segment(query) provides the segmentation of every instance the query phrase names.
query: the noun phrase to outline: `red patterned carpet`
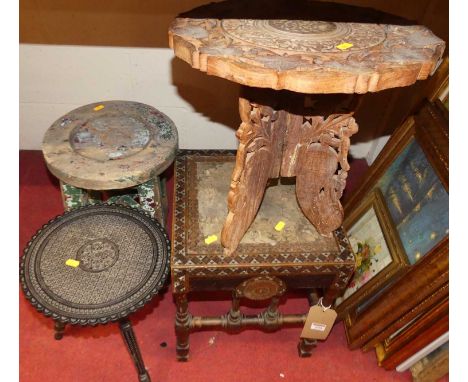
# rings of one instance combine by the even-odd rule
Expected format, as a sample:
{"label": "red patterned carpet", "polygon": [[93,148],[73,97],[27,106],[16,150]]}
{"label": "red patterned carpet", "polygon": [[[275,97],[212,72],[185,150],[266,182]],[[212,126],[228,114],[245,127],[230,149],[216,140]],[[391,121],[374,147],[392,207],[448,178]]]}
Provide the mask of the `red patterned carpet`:
{"label": "red patterned carpet", "polygon": [[[174,322],[175,308],[170,289],[150,302],[144,309],[131,316],[135,331],[145,362],[153,381],[369,381],[411,381],[410,372],[400,373],[385,370],[377,366],[374,352],[348,351],[343,327],[341,322],[335,326],[326,342],[319,344],[312,358],[300,359],[295,351],[301,328],[287,328],[274,333],[266,333],[256,330],[247,330],[234,336],[220,331],[204,331],[191,334],[191,360],[186,363],[178,363],[175,359],[175,345]],[[20,290],[20,380],[25,382],[36,381],[86,381],[137,381],[136,371],[121,337],[117,324],[95,327],[66,327],[64,338],[60,342],[53,339],[53,322],[35,310],[26,300]],[[20,151],[20,251],[24,248],[33,234],[50,219],[63,212],[57,180],[47,171],[40,151]],[[191,311],[198,315],[218,314],[227,311],[230,303],[228,299],[207,302],[199,301],[191,303]],[[306,298],[291,294],[289,299],[280,308],[285,312],[305,311],[307,307]],[[365,160],[352,162],[349,187],[362,175],[366,168]],[[168,183],[168,195],[172,195],[172,179]],[[252,308],[245,311],[256,311]]]}

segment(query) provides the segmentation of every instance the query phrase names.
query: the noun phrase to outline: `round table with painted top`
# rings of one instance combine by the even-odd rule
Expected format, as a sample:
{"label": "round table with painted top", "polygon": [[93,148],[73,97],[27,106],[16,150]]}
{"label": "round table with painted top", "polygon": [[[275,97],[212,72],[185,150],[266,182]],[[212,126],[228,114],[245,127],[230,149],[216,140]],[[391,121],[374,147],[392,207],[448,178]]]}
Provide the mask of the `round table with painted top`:
{"label": "round table with painted top", "polygon": [[60,180],[64,204],[66,210],[82,205],[91,204],[103,200],[106,196],[113,202],[140,207],[154,216],[163,224],[167,210],[167,203],[164,180],[162,183],[159,175],[173,162],[178,145],[178,136],[176,127],[171,119],[153,107],[142,103],[127,101],[107,101],[86,105],[71,111],[54,122],[44,135],[42,150],[49,170]]}
{"label": "round table with painted top", "polygon": [[58,340],[62,338],[66,324],[92,326],[114,322],[119,322],[120,330],[137,369],[140,381],[150,381],[128,316],[148,303],[166,283],[169,273],[170,243],[165,231],[157,221],[139,209],[109,204],[99,204],[78,207],[55,218],[41,228],[33,237],[26,248],[20,262],[20,279],[25,296],[38,311],[55,320],[55,338]]}

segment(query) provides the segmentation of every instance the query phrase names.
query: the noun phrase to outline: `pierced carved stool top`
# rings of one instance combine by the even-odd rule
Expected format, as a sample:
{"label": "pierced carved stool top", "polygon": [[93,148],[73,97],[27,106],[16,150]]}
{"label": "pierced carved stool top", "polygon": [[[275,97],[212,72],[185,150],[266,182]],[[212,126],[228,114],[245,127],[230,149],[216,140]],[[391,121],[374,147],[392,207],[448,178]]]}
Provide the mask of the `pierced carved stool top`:
{"label": "pierced carved stool top", "polygon": [[[290,90],[303,93],[357,93],[374,92],[389,88],[406,86],[428,77],[436,69],[446,44],[425,27],[417,25],[403,25],[381,24],[376,19],[371,23],[366,19],[362,22],[351,22],[352,17],[344,18],[345,22],[340,21],[340,7],[336,5],[335,22],[318,12],[309,16],[306,11],[311,8],[323,6],[309,3],[299,15],[286,14],[284,19],[278,18],[289,7],[296,6],[290,4],[276,13],[276,17],[269,19],[275,8],[270,2],[254,2],[241,0],[210,4],[176,18],[169,30],[169,43],[176,56],[187,62],[195,69],[248,86]],[[260,11],[243,14],[234,10],[252,8]]]}
{"label": "pierced carved stool top", "polygon": [[178,144],[178,136],[176,126],[167,116],[149,105],[128,101],[108,101],[83,106],[68,113],[57,120],[45,133],[42,149],[49,170],[59,179],[76,187],[99,190],[128,188],[143,183],[164,171],[173,161]]}
{"label": "pierced carved stool top", "polygon": [[54,219],[37,232],[26,248],[20,264],[20,279],[26,296],[37,310],[57,320],[74,324],[92,325],[120,319],[140,308],[152,298],[163,286],[168,278],[169,270],[170,243],[164,230],[158,222],[138,210],[120,206],[104,204],[77,208]]}

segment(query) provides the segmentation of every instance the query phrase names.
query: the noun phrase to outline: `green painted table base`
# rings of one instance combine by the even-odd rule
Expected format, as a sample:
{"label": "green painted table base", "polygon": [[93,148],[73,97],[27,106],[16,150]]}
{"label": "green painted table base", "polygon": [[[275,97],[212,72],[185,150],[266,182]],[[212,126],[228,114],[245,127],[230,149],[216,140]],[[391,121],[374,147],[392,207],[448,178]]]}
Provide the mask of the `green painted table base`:
{"label": "green painted table base", "polygon": [[158,220],[165,227],[168,205],[164,178],[157,177],[146,182],[123,190],[102,190],[88,190],[76,187],[64,182],[60,181],[61,190],[64,209],[67,211],[77,207],[101,203],[105,200],[106,193],[109,197],[104,201],[107,203],[114,203],[139,208]]}

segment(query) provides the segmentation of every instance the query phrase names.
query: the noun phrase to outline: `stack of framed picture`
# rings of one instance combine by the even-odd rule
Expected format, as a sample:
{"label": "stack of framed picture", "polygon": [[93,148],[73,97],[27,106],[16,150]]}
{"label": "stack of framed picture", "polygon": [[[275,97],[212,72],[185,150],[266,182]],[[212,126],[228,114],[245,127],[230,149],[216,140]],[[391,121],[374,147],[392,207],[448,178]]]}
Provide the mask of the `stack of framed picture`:
{"label": "stack of framed picture", "polygon": [[446,100],[436,97],[424,104],[418,114],[410,117],[395,131],[359,186],[345,203],[345,217],[344,225],[355,253],[356,261],[356,271],[345,293],[336,300],[335,308],[345,324],[347,339],[351,349],[361,348],[366,351],[375,347],[379,364],[388,369],[393,368],[448,330],[448,265],[449,209],[448,122],[448,79],[445,90],[442,86],[439,92],[445,94]]}

